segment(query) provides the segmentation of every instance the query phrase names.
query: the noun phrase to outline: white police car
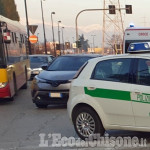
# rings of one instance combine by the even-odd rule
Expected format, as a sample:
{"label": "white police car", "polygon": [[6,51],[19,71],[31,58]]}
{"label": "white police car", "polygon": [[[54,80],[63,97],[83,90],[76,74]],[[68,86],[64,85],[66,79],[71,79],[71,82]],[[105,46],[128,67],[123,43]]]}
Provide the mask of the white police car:
{"label": "white police car", "polygon": [[129,47],[130,54],[117,55],[111,56],[106,56],[99,58],[95,58],[91,60],[81,68],[76,77],[72,82],[68,104],[68,109],[69,115],[74,125],[76,131],[79,136],[84,139],[90,135],[97,133],[104,134],[105,130],[117,129],[121,130],[148,131],[150,132],[150,53],[135,53],[138,52],[146,51],[150,50],[150,43],[132,43]]}

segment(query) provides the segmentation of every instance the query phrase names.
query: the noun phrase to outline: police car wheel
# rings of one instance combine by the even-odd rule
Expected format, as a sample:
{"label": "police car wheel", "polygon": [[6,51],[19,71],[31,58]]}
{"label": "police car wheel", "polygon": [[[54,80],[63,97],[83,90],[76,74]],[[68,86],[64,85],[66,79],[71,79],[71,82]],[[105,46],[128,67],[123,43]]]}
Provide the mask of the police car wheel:
{"label": "police car wheel", "polygon": [[73,117],[72,115],[73,121],[73,123],[76,131],[79,137],[84,140],[94,134],[100,134],[102,137],[103,135],[105,131],[105,130],[100,119],[95,111],[91,108],[86,106],[87,107],[81,107],[77,109],[73,112]]}

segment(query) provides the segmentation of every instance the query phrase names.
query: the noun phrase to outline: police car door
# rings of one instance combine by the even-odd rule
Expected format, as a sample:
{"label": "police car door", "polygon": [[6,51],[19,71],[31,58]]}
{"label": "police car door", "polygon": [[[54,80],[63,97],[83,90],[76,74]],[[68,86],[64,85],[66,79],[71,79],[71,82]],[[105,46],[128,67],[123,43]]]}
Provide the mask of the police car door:
{"label": "police car door", "polygon": [[134,84],[132,86],[132,90],[131,94],[133,109],[134,114],[136,123],[137,128],[138,127],[150,127],[150,59],[138,58],[135,63],[135,69],[136,67],[134,74]]}
{"label": "police car door", "polygon": [[131,84],[130,81],[130,68],[132,60],[131,58],[118,58],[116,59],[111,59],[100,61],[96,66],[92,76],[92,80],[90,80],[89,87],[94,85],[95,90],[91,91],[88,92],[95,97],[95,98],[98,102],[101,107],[102,107],[107,119],[108,124],[113,125],[130,126],[134,126],[135,124],[132,108],[132,103],[130,97]]}

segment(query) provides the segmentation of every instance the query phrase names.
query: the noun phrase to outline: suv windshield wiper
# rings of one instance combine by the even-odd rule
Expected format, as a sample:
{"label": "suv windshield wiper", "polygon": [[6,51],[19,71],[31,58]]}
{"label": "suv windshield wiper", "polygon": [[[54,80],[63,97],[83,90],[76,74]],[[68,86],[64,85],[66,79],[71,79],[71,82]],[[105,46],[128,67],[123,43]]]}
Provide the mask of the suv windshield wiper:
{"label": "suv windshield wiper", "polygon": [[51,70],[46,70],[49,71],[56,71],[58,70],[53,70],[49,69]]}

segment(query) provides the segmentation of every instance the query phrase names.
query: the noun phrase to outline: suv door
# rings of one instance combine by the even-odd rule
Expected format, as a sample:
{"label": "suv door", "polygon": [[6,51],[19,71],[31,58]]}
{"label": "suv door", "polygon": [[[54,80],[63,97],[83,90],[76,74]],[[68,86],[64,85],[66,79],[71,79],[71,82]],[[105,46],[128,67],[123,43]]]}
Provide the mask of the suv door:
{"label": "suv door", "polygon": [[131,76],[130,72],[131,68],[132,58],[119,58],[115,59],[112,59],[101,61],[97,64],[94,70],[91,78],[89,82],[88,83],[89,87],[85,88],[85,93],[93,97],[98,103],[103,110],[106,116],[106,122],[110,125],[132,126],[135,126],[134,116],[133,115],[132,104],[130,96],[131,84]]}
{"label": "suv door", "polygon": [[132,86],[132,91],[131,96],[133,103],[132,101],[134,115],[135,117],[136,126],[139,127],[150,127],[150,59],[144,59],[140,58],[142,59],[137,59],[135,63],[135,67],[136,69],[134,75],[135,82]]}

